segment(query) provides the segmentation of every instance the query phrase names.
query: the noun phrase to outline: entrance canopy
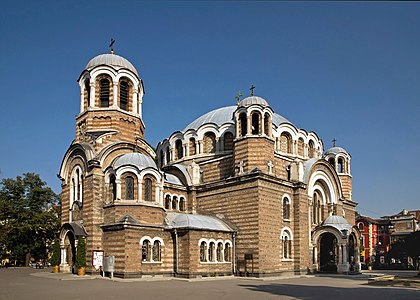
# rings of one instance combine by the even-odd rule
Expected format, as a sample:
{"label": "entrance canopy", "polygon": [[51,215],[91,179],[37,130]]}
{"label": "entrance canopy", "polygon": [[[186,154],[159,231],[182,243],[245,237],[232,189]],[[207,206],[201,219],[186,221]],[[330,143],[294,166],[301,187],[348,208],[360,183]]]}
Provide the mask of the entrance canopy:
{"label": "entrance canopy", "polygon": [[76,238],[81,237],[79,236],[86,237],[87,235],[87,233],[83,225],[79,224],[80,223],[70,222],[72,223],[67,223],[63,224],[61,231],[65,231],[69,230],[73,232],[73,233]]}

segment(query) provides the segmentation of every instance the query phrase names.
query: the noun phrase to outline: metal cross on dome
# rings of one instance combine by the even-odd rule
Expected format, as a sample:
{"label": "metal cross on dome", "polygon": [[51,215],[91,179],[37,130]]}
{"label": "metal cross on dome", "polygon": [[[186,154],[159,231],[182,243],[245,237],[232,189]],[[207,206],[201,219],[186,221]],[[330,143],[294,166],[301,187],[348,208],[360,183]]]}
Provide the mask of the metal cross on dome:
{"label": "metal cross on dome", "polygon": [[250,90],[251,90],[251,96],[254,96],[254,91],[255,87],[252,83]]}
{"label": "metal cross on dome", "polygon": [[111,38],[111,42],[109,46],[110,49],[110,53],[113,54],[114,54],[114,51],[113,46],[115,42],[115,39]]}
{"label": "metal cross on dome", "polygon": [[334,138],[332,141],[333,145],[333,147],[336,147],[336,141],[338,141]]}

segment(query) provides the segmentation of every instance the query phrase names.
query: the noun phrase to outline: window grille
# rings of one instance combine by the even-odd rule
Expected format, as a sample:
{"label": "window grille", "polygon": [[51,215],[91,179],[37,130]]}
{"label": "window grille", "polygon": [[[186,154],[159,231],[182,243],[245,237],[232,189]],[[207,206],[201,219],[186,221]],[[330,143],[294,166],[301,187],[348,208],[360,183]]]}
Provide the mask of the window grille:
{"label": "window grille", "polygon": [[110,83],[108,79],[101,79],[100,82],[100,106],[103,107],[109,107],[110,86]]}

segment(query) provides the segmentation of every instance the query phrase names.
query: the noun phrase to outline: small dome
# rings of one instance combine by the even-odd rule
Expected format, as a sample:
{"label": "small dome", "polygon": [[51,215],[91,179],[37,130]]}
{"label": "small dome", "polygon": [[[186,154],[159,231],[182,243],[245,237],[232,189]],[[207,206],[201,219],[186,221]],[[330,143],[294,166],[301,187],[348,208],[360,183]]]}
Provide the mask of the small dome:
{"label": "small dome", "polygon": [[265,107],[269,105],[267,101],[261,97],[255,96],[249,96],[251,97],[244,98],[244,99],[240,101],[239,106],[244,106],[244,107],[252,105],[260,105]]}
{"label": "small dome", "polygon": [[114,67],[118,69],[124,68],[129,70],[136,74],[138,76],[139,76],[137,71],[133,65],[126,59],[118,55],[114,54],[102,54],[95,57],[89,61],[85,68],[86,70],[90,70],[94,68],[95,67],[102,65],[108,65]]}
{"label": "small dome", "polygon": [[332,215],[323,221],[322,225],[325,226],[331,226],[341,231],[341,230],[345,230],[350,231],[350,230],[352,227],[344,217],[336,215]]}
{"label": "small dome", "polygon": [[326,155],[333,154],[335,155],[341,153],[348,154],[348,153],[344,148],[340,147],[331,147],[333,148],[328,149],[325,154]]}
{"label": "small dome", "polygon": [[122,166],[125,166],[130,165],[138,167],[140,169],[148,168],[149,167],[157,169],[157,167],[153,159],[150,157],[144,154],[140,153],[128,153],[130,154],[125,154],[120,157],[116,160],[114,164],[114,168],[116,169]]}

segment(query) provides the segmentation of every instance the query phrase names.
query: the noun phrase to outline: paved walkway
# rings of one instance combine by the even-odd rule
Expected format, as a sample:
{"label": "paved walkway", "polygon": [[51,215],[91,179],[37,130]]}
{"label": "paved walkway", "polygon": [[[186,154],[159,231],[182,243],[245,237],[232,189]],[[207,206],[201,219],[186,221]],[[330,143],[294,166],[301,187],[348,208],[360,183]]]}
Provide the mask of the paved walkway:
{"label": "paved walkway", "polygon": [[7,269],[0,269],[0,299],[9,299],[18,300],[23,299],[46,300],[51,299],[70,300],[79,299],[98,300],[129,299],[178,300],[192,299],[225,300],[285,299],[290,300],[302,299],[309,300],[331,298],[343,300],[352,300],[365,298],[371,300],[420,299],[420,289],[411,287],[376,286],[368,285],[368,278],[384,273],[374,273],[354,275],[335,275],[327,274],[312,276],[303,276],[260,278],[217,277],[195,279],[161,278],[122,279],[116,278],[112,279],[89,275],[81,276],[60,273],[56,274],[51,273],[51,269],[11,268]]}

